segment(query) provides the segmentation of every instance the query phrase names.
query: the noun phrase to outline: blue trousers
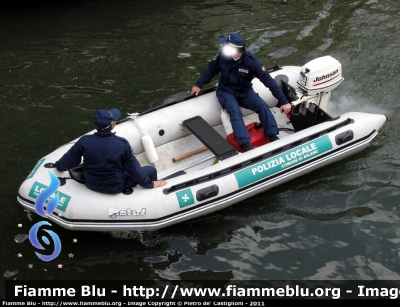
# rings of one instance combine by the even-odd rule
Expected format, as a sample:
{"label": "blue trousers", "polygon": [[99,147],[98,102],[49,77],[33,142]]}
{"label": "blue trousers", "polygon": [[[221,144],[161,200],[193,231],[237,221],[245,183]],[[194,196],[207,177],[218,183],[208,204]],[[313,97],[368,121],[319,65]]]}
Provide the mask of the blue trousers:
{"label": "blue trousers", "polygon": [[264,129],[264,134],[267,136],[277,135],[279,133],[277,123],[267,103],[253,90],[249,91],[248,95],[244,97],[234,96],[233,94],[217,89],[216,94],[221,107],[227,111],[230,116],[230,121],[237,140],[240,146],[246,143],[250,143],[250,136],[246,128],[242,117],[243,115],[240,109],[240,107],[252,110],[258,114],[260,122]]}
{"label": "blue trousers", "polygon": [[[145,174],[153,181],[156,181],[157,179],[157,169],[153,166],[142,166],[142,169]],[[124,189],[131,188],[135,187],[138,183],[131,177],[127,174],[125,172],[125,180]]]}

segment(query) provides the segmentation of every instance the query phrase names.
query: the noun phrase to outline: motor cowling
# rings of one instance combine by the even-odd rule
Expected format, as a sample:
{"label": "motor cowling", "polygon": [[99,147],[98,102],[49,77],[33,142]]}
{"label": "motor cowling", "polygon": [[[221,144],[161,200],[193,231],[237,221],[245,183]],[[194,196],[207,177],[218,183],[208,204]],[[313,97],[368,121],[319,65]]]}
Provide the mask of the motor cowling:
{"label": "motor cowling", "polygon": [[297,82],[298,86],[310,96],[315,95],[322,92],[329,92],[339,86],[344,79],[342,76],[342,67],[340,62],[334,58],[328,55],[313,60],[304,65],[301,69],[299,79]]}

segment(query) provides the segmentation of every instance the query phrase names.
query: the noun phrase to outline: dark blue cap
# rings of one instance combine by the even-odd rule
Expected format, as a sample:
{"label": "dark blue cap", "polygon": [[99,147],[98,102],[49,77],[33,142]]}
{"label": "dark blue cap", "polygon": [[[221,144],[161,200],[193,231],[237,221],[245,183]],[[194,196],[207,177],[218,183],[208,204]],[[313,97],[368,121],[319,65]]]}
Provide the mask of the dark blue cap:
{"label": "dark blue cap", "polygon": [[218,43],[224,45],[224,44],[228,44],[232,46],[237,48],[241,48],[243,47],[245,43],[243,37],[241,36],[237,33],[231,33],[225,38],[220,38],[218,41]]}
{"label": "dark blue cap", "polygon": [[105,129],[109,127],[112,123],[120,118],[121,114],[119,110],[115,108],[113,108],[109,110],[98,110],[98,111],[94,118],[94,122],[95,126],[101,129]]}

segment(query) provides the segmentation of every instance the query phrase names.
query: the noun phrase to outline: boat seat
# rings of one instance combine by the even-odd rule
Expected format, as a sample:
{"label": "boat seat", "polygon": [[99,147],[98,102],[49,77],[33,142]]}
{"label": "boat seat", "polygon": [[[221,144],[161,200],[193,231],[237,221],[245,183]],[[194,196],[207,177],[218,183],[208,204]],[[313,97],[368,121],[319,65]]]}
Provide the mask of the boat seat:
{"label": "boat seat", "polygon": [[186,127],[207,147],[219,160],[223,160],[238,154],[238,151],[223,137],[210,125],[200,116],[196,116],[191,118],[190,118],[183,121],[182,124]]}
{"label": "boat seat", "polygon": [[[84,179],[84,171],[83,164],[81,164],[76,167],[69,170],[68,171],[70,175],[71,179],[72,179],[82,184],[84,184],[85,180]],[[133,189],[131,188],[127,188],[123,190],[122,193],[126,195],[129,195],[133,193]]]}
{"label": "boat seat", "polygon": [[69,170],[68,171],[71,178],[72,179],[78,182],[83,184],[84,182],[84,177],[83,164],[80,164],[80,165],[76,167]]}

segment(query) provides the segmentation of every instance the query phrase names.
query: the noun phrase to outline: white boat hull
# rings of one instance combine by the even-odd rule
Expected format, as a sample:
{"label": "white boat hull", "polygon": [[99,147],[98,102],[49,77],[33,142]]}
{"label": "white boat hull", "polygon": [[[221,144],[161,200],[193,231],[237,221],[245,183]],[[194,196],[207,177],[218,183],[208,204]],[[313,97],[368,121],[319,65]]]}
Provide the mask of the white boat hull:
{"label": "white boat hull", "polygon": [[[91,191],[83,184],[71,179],[66,179],[65,184],[58,187],[60,202],[54,213],[48,216],[49,220],[67,229],[82,231],[152,231],[199,217],[225,208],[305,174],[359,152],[366,148],[376,136],[386,121],[385,115],[353,112],[293,133],[282,131],[280,140],[274,142],[220,161],[208,150],[178,162],[173,162],[172,158],[204,145],[182,125],[182,121],[193,116],[200,115],[217,131],[226,138],[220,116],[221,109],[213,91],[212,92],[143,114],[134,120],[128,119],[118,124],[115,130],[118,136],[124,136],[128,140],[142,165],[149,164],[141,139],[143,131],[150,135],[159,157],[157,167],[160,177],[165,177],[180,170],[185,170],[186,174],[167,179],[168,184],[161,188],[147,189],[137,186],[131,195],[120,194],[109,195]],[[69,178],[68,172],[59,173],[55,168],[44,167],[48,163],[55,163],[72,145],[77,139],[58,148],[41,159],[19,189],[17,199],[25,209],[33,212],[37,195],[50,184],[50,172],[61,178]],[[289,84],[295,87],[300,67],[288,66],[270,75],[284,74],[289,77]],[[255,80],[254,88],[270,106],[275,106],[277,102],[268,90]],[[274,107],[275,116],[280,128],[293,127],[284,114],[280,114],[279,109]],[[242,110],[246,124],[257,120],[257,115],[248,110]],[[353,138],[338,145],[337,136],[350,131]],[[202,189],[212,188],[217,192],[209,196]]]}

